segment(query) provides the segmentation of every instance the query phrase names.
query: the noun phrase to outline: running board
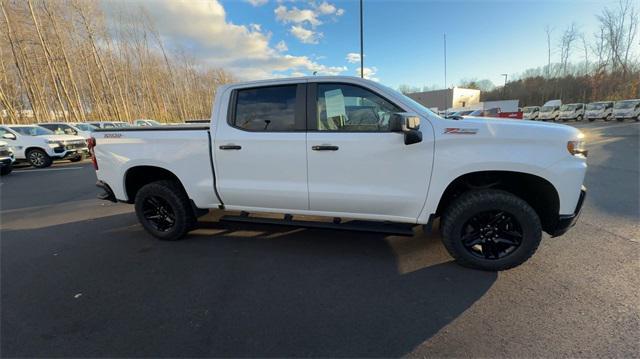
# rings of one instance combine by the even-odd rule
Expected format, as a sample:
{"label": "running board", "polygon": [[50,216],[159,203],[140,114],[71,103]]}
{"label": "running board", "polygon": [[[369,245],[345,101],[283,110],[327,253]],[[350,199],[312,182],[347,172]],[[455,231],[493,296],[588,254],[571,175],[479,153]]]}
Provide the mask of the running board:
{"label": "running board", "polygon": [[370,221],[355,221],[342,222],[336,219],[332,222],[307,221],[299,220],[293,220],[291,215],[285,215],[285,219],[281,219],[260,217],[251,217],[246,213],[241,215],[224,215],[218,220],[221,222],[234,222],[260,224],[288,226],[325,229],[370,232],[380,233],[403,236],[414,236],[412,228],[414,224],[406,224]]}

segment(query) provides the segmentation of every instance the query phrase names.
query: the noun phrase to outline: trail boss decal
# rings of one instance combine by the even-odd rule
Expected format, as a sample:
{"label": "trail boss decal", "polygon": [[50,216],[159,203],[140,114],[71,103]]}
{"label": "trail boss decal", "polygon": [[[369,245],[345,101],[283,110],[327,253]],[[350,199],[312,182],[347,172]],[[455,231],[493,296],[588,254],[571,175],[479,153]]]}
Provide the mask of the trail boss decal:
{"label": "trail boss decal", "polygon": [[108,134],[104,134],[104,138],[121,138],[122,136],[122,134],[120,133],[106,133]]}
{"label": "trail boss decal", "polygon": [[465,128],[445,128],[443,133],[446,134],[468,134],[472,135],[477,133],[479,129]]}

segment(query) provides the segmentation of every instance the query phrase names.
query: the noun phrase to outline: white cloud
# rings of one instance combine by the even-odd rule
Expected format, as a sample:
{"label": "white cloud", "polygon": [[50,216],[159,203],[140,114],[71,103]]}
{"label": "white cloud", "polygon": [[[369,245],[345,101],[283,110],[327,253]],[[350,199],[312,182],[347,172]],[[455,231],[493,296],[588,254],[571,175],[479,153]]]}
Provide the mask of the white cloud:
{"label": "white cloud", "polygon": [[277,51],[282,52],[288,51],[288,48],[284,40],[282,40],[278,42],[275,47]]}
{"label": "white cloud", "polygon": [[255,7],[258,7],[264,5],[269,1],[267,0],[244,0],[249,3]]}
{"label": "white cloud", "polygon": [[[227,21],[224,7],[216,0],[205,1],[171,0],[103,0],[102,4],[106,14],[114,19],[118,16],[117,9],[128,11],[143,7],[153,21],[166,46],[172,50],[185,51],[204,64],[222,68],[231,72],[239,79],[244,80],[279,77],[295,72],[303,72],[333,75],[347,71],[347,67],[337,67],[325,66],[306,56],[295,56],[284,53],[289,50],[283,40],[274,45],[270,46],[271,34],[263,31],[259,24],[239,25]],[[317,39],[321,35],[314,32],[307,40]],[[188,21],[176,21],[176,19],[188,19]]]}
{"label": "white cloud", "polygon": [[[378,70],[376,67],[364,67],[363,71],[365,79],[369,79],[375,81],[380,81],[378,80],[380,79],[375,76]],[[357,76],[361,75],[360,67],[357,67],[355,71]]]}
{"label": "white cloud", "polygon": [[346,56],[346,60],[350,63],[360,63],[360,54],[358,53],[348,53]]}
{"label": "white cloud", "polygon": [[335,13],[337,10],[335,6],[325,1],[326,2],[322,2],[317,8],[317,9],[321,14],[325,14],[326,15]]}
{"label": "white cloud", "polygon": [[323,23],[318,18],[318,14],[312,10],[308,9],[301,10],[295,7],[289,10],[286,6],[280,4],[274,11],[277,20],[284,23],[290,23],[299,24],[307,22],[314,27]]}
{"label": "white cloud", "polygon": [[289,9],[286,5],[279,5],[274,11],[276,20],[284,24],[292,24],[289,30],[292,35],[299,39],[302,43],[311,44],[317,44],[319,39],[323,37],[323,33],[315,30],[324,22],[319,18],[330,16],[331,19],[335,20],[337,16],[344,15],[344,9],[339,9],[325,0],[319,5],[314,1],[309,1],[310,8],[304,9],[300,9],[295,6]]}
{"label": "white cloud", "polygon": [[318,40],[323,37],[322,33],[307,29],[301,26],[293,25],[290,29],[290,33],[295,37],[299,39],[302,43],[309,44],[316,44],[320,41]]}

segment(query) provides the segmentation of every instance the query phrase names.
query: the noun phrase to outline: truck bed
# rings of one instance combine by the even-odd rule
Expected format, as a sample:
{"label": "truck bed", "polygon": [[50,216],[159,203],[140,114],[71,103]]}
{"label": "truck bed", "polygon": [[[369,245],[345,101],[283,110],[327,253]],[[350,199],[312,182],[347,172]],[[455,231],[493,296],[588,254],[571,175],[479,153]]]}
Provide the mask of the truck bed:
{"label": "truck bed", "polygon": [[194,125],[143,127],[111,128],[95,130],[93,135],[96,145],[94,149],[98,166],[96,173],[99,180],[109,184],[118,200],[132,203],[133,199],[125,192],[127,175],[131,170],[149,172],[154,178],[158,177],[155,169],[163,169],[168,171],[179,179],[190,198],[193,198],[196,205],[201,208],[217,207],[220,202],[217,197],[214,188],[215,182],[212,163],[211,138],[208,125]]}
{"label": "truck bed", "polygon": [[182,124],[180,125],[151,126],[133,126],[129,127],[107,128],[100,128],[93,131],[96,132],[120,132],[124,131],[128,132],[135,131],[184,131],[201,130],[205,130],[205,131],[209,129],[209,125],[195,124],[192,125],[188,124]]}

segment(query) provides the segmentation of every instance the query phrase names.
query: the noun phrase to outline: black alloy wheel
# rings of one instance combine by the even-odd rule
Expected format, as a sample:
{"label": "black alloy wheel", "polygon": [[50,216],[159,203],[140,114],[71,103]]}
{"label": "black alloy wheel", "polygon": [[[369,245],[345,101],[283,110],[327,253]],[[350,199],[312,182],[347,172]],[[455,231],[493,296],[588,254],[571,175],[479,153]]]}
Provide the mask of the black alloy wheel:
{"label": "black alloy wheel", "polygon": [[176,222],[175,214],[169,203],[162,198],[157,196],[146,197],[142,205],[143,216],[154,229],[160,232],[167,232],[172,229]]}
{"label": "black alloy wheel", "polygon": [[461,239],[466,250],[475,257],[487,260],[494,260],[503,258],[514,252],[522,243],[523,233],[521,226],[515,217],[510,213],[500,210],[493,210],[479,213],[473,216],[462,225],[461,232]]}

